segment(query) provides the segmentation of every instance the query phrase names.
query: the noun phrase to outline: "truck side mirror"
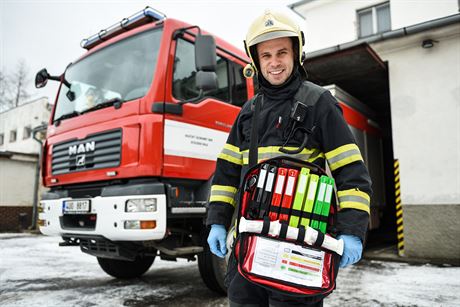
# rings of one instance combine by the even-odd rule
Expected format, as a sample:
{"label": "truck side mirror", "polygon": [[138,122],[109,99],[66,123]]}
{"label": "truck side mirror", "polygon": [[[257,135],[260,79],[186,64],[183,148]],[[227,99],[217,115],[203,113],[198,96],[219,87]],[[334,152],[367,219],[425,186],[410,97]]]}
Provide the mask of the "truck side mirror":
{"label": "truck side mirror", "polygon": [[217,81],[217,76],[215,72],[202,71],[198,71],[196,75],[196,84],[197,88],[201,91],[207,91],[216,89],[218,84]]}
{"label": "truck side mirror", "polygon": [[197,71],[201,71],[216,72],[216,44],[213,36],[207,35],[203,35],[197,34],[195,41],[195,62]]}
{"label": "truck side mirror", "polygon": [[36,88],[41,88],[45,87],[49,78],[49,75],[46,69],[47,68],[44,68],[37,73],[35,79],[35,84]]}

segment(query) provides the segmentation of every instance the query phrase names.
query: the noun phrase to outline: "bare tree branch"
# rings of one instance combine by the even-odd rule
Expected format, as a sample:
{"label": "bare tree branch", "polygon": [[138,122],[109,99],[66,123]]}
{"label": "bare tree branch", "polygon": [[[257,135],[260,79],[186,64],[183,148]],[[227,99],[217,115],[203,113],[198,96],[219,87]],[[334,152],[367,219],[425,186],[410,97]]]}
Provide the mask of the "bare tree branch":
{"label": "bare tree branch", "polygon": [[27,65],[23,59],[20,59],[17,64],[16,69],[11,78],[11,87],[13,95],[12,100],[13,107],[17,107],[20,103],[24,101],[30,97],[29,93],[27,91],[27,85],[29,82]]}
{"label": "bare tree branch", "polygon": [[0,71],[0,111],[4,111],[10,108],[10,103],[8,95],[9,89],[9,82],[8,82],[6,74],[4,72]]}

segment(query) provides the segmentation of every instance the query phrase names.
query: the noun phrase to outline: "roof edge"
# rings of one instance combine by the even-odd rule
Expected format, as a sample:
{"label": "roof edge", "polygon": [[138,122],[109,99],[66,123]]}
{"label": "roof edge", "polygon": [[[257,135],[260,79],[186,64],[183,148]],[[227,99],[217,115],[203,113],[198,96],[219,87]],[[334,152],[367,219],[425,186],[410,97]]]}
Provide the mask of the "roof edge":
{"label": "roof edge", "polygon": [[457,23],[460,23],[460,13],[455,14],[444,17],[432,20],[409,26],[377,34],[345,43],[311,52],[306,54],[307,58],[312,58],[323,55],[346,49],[365,43],[369,44],[374,43],[385,40],[399,38],[405,36],[414,34],[429,30],[446,26]]}

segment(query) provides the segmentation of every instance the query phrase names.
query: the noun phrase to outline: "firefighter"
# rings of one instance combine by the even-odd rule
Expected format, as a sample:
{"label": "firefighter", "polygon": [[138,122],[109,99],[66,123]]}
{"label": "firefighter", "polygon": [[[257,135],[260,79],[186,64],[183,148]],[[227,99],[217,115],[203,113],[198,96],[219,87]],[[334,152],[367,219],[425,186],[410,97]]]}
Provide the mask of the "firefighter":
{"label": "firefighter", "polygon": [[[294,148],[301,146],[304,136],[304,132],[293,133],[293,120],[290,116],[294,103],[294,97],[302,83],[307,84],[309,92],[320,95],[315,106],[315,112],[306,114],[313,117],[314,128],[310,130],[307,145],[294,156],[316,164],[324,168],[326,162],[336,182],[339,202],[338,206],[337,225],[338,237],[344,240],[344,251],[340,263],[342,268],[355,263],[361,259],[362,245],[367,228],[370,210],[371,180],[353,136],[344,119],[339,104],[331,94],[320,87],[305,81],[306,74],[303,68],[303,53],[304,37],[298,25],[283,14],[267,10],[263,15],[255,19],[248,31],[245,42],[245,47],[252,65],[244,71],[248,77],[254,71],[259,83],[259,94],[263,95],[263,104],[260,110],[258,121],[258,160],[287,154],[280,152],[281,147]],[[226,239],[236,204],[236,194],[242,176],[248,168],[248,151],[250,142],[251,120],[253,111],[248,101],[241,110],[232,128],[227,141],[218,157],[215,174],[211,188],[210,203],[206,224],[211,227],[207,241],[210,247],[211,252],[220,257],[224,257],[227,252]],[[322,306],[322,301],[312,302],[305,298],[300,299],[282,295],[258,286],[246,280],[237,272],[236,267],[230,264],[227,274],[228,294],[230,306]]]}

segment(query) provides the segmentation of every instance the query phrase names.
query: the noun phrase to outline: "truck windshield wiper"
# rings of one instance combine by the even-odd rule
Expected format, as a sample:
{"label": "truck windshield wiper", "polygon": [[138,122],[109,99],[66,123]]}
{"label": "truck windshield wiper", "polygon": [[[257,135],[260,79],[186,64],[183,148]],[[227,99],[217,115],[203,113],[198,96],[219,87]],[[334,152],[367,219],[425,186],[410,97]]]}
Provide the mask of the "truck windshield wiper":
{"label": "truck windshield wiper", "polygon": [[112,98],[87,109],[81,112],[80,114],[88,113],[89,112],[100,109],[105,108],[110,106],[115,105],[115,108],[119,108],[124,101],[120,98]]}
{"label": "truck windshield wiper", "polygon": [[77,111],[73,111],[73,112],[65,114],[61,116],[54,120],[54,123],[59,122],[64,119],[66,119],[74,117],[79,116],[81,113]]}

